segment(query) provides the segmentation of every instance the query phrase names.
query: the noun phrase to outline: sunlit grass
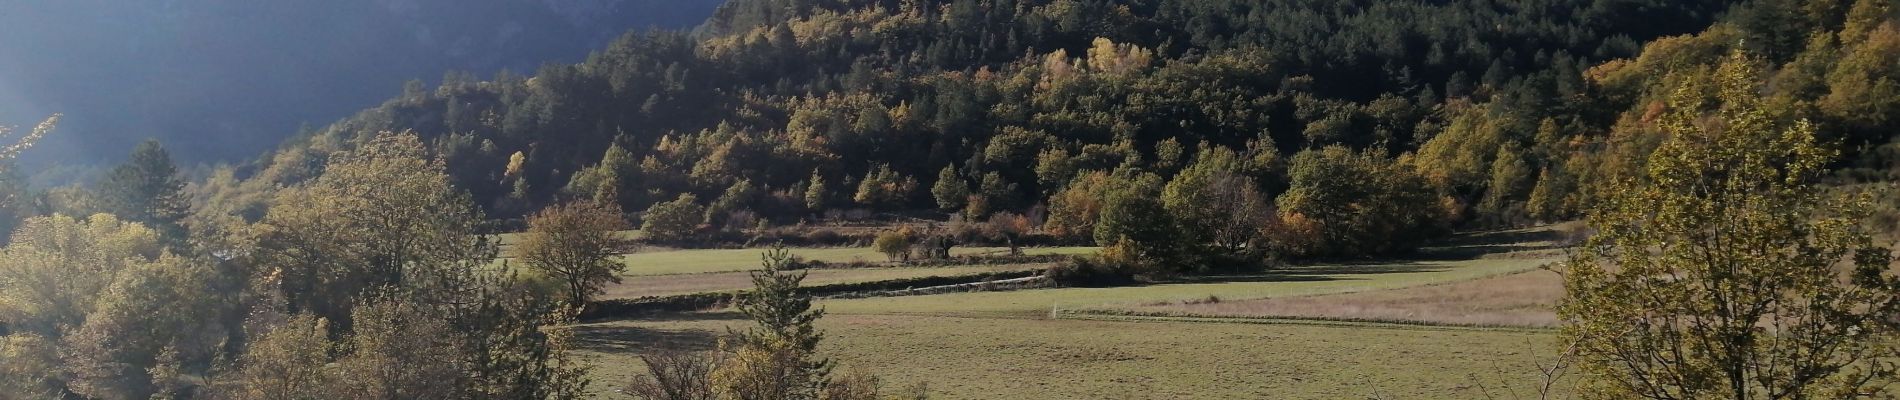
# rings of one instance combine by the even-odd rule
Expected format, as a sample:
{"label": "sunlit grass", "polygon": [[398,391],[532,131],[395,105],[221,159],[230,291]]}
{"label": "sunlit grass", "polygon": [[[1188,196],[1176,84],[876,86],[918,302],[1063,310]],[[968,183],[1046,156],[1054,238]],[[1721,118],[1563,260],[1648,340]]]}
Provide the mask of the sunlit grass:
{"label": "sunlit grass", "polygon": [[960,293],[926,296],[838,300],[822,302],[834,314],[926,313],[931,314],[999,314],[1046,313],[1052,308],[1066,309],[1117,308],[1161,302],[1177,302],[1216,297],[1223,299],[1238,300],[1353,292],[1396,288],[1464,280],[1532,269],[1554,259],[1533,258],[1529,259],[1492,259],[1404,262],[1357,265],[1335,265],[1304,267],[1265,275],[1238,277],[1223,281],[1166,283],[1142,286],[1107,288],[1066,288],[1020,291]]}
{"label": "sunlit grass", "polygon": [[[1484,398],[1509,386],[1525,394],[1540,380],[1532,363],[1550,361],[1554,336],[1533,332],[1372,328],[1352,326],[1270,325],[1178,322],[1135,322],[1058,319],[832,314],[817,323],[827,334],[820,351],[839,363],[839,371],[858,369],[878,375],[889,388],[927,382],[933,399],[1343,399],[1388,398],[1419,399]],[[728,327],[743,328],[745,323],[730,314],[688,314],[661,321],[618,321],[581,325],[582,356],[595,366],[593,392],[609,395],[645,369],[636,354],[661,348],[705,350]]]}

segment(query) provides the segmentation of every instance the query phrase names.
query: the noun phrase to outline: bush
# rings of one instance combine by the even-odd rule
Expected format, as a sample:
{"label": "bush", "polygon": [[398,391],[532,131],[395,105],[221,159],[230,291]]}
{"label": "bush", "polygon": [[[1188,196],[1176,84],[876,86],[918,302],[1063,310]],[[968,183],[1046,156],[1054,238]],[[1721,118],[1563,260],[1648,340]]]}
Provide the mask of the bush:
{"label": "bush", "polygon": [[872,247],[877,251],[886,255],[889,261],[909,261],[909,249],[912,244],[911,236],[902,230],[897,231],[888,231],[879,234],[874,241]]}
{"label": "bush", "polygon": [[713,352],[690,352],[669,350],[640,356],[649,371],[647,375],[636,377],[634,381],[628,385],[625,391],[637,398],[651,400],[704,400],[713,398],[709,376],[714,367],[722,361],[723,353]]}
{"label": "bush", "polygon": [[1135,274],[1123,265],[1104,262],[1096,257],[1082,256],[1076,256],[1067,261],[1055,264],[1044,270],[1043,276],[1061,285],[1085,287],[1103,287],[1129,285],[1136,283]]}
{"label": "bush", "polygon": [[649,208],[642,216],[643,220],[642,230],[650,240],[657,242],[678,242],[687,240],[696,235],[705,209],[696,203],[697,198],[690,194],[681,194],[675,201],[658,203]]}

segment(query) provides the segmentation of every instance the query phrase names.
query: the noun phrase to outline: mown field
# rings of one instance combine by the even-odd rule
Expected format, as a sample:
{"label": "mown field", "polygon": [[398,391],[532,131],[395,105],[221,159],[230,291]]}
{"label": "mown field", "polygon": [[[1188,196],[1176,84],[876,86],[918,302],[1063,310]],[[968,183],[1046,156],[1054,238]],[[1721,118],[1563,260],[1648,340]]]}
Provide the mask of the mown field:
{"label": "mown field", "polygon": [[[818,324],[828,333],[823,352],[837,360],[841,370],[860,369],[877,374],[890,386],[927,382],[935,399],[1024,398],[1074,399],[1279,398],[1312,399],[1369,398],[1513,398],[1509,391],[1527,395],[1540,380],[1535,365],[1554,358],[1549,331],[1532,328],[1497,329],[1403,324],[1343,323],[1302,318],[1352,319],[1353,296],[1381,296],[1361,302],[1401,303],[1466,282],[1513,279],[1561,257],[1561,252],[1536,251],[1462,259],[1348,263],[1296,267],[1262,274],[1211,277],[1161,284],[1112,288],[1065,288],[820,301],[829,314]],[[728,327],[743,327],[746,322],[730,312],[700,312],[636,320],[598,321],[578,326],[586,358],[596,365],[594,390],[604,398],[620,397],[615,391],[644,370],[637,354],[657,348],[708,350]],[[1316,308],[1315,314],[1281,313],[1285,308],[1255,306],[1276,298],[1339,304],[1339,309]],[[1249,312],[1227,313],[1230,318],[1168,318],[1131,315],[1171,310],[1183,315],[1223,316],[1194,307],[1234,304]],[[683,259],[732,259],[740,256],[720,250],[693,250],[667,256]],[[712,263],[668,270],[718,270]],[[848,255],[848,249],[823,249],[811,254]],[[628,276],[629,281],[678,277]],[[1521,247],[1493,247],[1485,251],[1515,251]]]}

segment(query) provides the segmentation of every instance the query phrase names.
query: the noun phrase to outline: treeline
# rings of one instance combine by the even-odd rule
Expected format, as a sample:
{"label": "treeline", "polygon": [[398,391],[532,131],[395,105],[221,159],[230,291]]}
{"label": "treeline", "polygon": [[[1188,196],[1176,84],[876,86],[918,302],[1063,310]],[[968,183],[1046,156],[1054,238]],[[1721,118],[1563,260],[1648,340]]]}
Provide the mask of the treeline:
{"label": "treeline", "polygon": [[[1595,177],[1628,168],[1622,154],[1641,154],[1641,114],[1666,74],[1719,60],[1726,48],[1755,45],[1801,35],[1791,57],[1822,78],[1791,95],[1818,102],[1855,80],[1876,83],[1895,74],[1886,66],[1831,62],[1874,50],[1878,40],[1831,40],[1827,51],[1803,52],[1811,35],[1868,37],[1890,13],[1849,24],[1853,10],[1887,10],[1888,1],[1832,2],[1758,1],[1742,4],[1637,0],[1413,3],[1308,1],[994,1],[732,1],[696,32],[631,33],[577,65],[547,65],[530,77],[504,73],[487,80],[451,72],[436,87],[414,83],[398,98],[295,140],[257,162],[220,171],[199,191],[202,206],[253,220],[263,213],[258,193],[311,178],[332,152],[348,150],[380,131],[415,131],[446,160],[452,181],[493,217],[514,218],[566,198],[604,199],[635,215],[656,207],[699,212],[697,230],[743,229],[873,213],[950,213],[978,222],[999,211],[1028,216],[1043,230],[1108,245],[1096,231],[1113,189],[1156,200],[1165,189],[1237,181],[1243,191],[1212,195],[1258,199],[1257,212],[1289,238],[1271,240],[1288,256],[1351,256],[1404,251],[1440,230],[1574,219]],[[1867,133],[1887,126],[1888,117],[1859,128],[1824,119],[1824,129],[1859,144],[1885,142]]]}
{"label": "treeline", "polygon": [[[257,222],[190,206],[184,184],[163,147],[147,142],[89,194],[106,211],[78,218],[59,213],[24,218],[0,252],[0,392],[8,398],[111,399],[577,399],[604,385],[692,390],[706,399],[760,398],[853,400],[883,398],[875,376],[859,373],[836,374],[815,349],[822,336],[811,324],[823,314],[799,288],[804,273],[792,271],[790,253],[776,249],[755,277],[758,287],[732,299],[741,312],[761,325],[722,339],[719,351],[684,359],[700,372],[683,381],[667,375],[654,382],[593,382],[576,351],[571,325],[606,284],[619,281],[622,219],[609,205],[581,201],[540,211],[505,260],[489,223],[464,191],[452,187],[445,165],[412,134],[381,134],[349,151],[334,153],[313,179],[275,191]],[[922,399],[922,387],[901,394]],[[650,398],[678,398],[634,390]]]}
{"label": "treeline", "polygon": [[543,329],[572,321],[571,309],[537,288],[539,284],[492,265],[495,243],[477,234],[485,220],[414,136],[386,135],[328,160],[322,175],[272,194],[270,211],[257,221],[214,224],[219,218],[191,210],[184,183],[161,146],[146,143],[88,195],[102,212],[79,218],[62,214],[25,218],[0,254],[0,370],[0,392],[27,398],[577,398],[587,383],[564,329]]}

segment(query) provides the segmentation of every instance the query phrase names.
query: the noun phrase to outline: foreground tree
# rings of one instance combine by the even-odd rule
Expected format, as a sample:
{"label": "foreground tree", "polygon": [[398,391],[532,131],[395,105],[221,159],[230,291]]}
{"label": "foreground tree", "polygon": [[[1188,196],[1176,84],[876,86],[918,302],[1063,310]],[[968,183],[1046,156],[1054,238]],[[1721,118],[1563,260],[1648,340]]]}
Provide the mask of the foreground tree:
{"label": "foreground tree", "polygon": [[362,294],[401,289],[440,304],[455,304],[475,286],[469,281],[477,268],[484,268],[494,255],[493,244],[476,232],[483,220],[465,193],[452,187],[442,161],[431,157],[414,134],[382,134],[355,150],[334,156],[319,177],[309,183],[281,191],[261,223],[256,264],[277,270],[265,273],[276,277],[292,313],[313,313],[328,320],[332,329],[348,330],[353,309]]}
{"label": "foreground tree", "polygon": [[49,398],[139,398],[174,394],[186,386],[174,371],[197,373],[212,358],[218,343],[227,336],[220,319],[228,309],[231,298],[224,295],[225,277],[206,263],[161,252],[158,235],[141,224],[122,222],[108,213],[81,220],[59,215],[29,218],[0,255],[0,336],[0,394],[47,394]]}
{"label": "foreground tree", "polygon": [[625,272],[626,266],[615,259],[615,255],[625,250],[631,242],[618,238],[618,232],[630,228],[613,206],[598,202],[576,202],[552,206],[530,217],[528,230],[513,251],[529,268],[561,282],[564,289],[564,300],[572,307],[582,309],[592,295],[600,293],[604,284],[621,282],[620,273]]}
{"label": "foreground tree", "polygon": [[831,378],[832,362],[819,356],[816,349],[823,336],[813,325],[825,312],[811,308],[812,297],[798,289],[806,273],[786,270],[794,260],[784,247],[776,246],[762,257],[763,269],[752,272],[754,288],[739,297],[737,308],[757,325],[748,330],[730,332],[720,341],[717,352],[694,353],[665,350],[641,356],[649,373],[636,378],[624,389],[635,398],[650,400],[819,400],[924,399],[928,397],[925,385],[909,386],[889,397],[882,394],[876,377],[853,372],[837,379]]}
{"label": "foreground tree", "polygon": [[1650,156],[1645,182],[1617,181],[1590,220],[1599,232],[1572,260],[1559,313],[1565,322],[1562,334],[1571,341],[1590,381],[1585,390],[1601,398],[1690,399],[1694,398],[1775,399],[1876,397],[1896,381],[1891,346],[1899,340],[1900,284],[1889,270],[1890,250],[1875,246],[1857,222],[1867,198],[1829,199],[1814,184],[1835,153],[1816,143],[1814,125],[1771,114],[1758,93],[1751,61],[1737,55],[1716,70],[1711,79],[1683,79],[1659,124],[1671,137]]}
{"label": "foreground tree", "polygon": [[[16,158],[24,151],[30,148],[55,128],[62,115],[56,113],[41,122],[26,134],[22,135],[11,143],[0,147],[0,160],[11,160]],[[0,138],[12,137],[14,130],[10,127],[0,127]]]}
{"label": "foreground tree", "polygon": [[715,396],[722,399],[793,400],[816,399],[830,381],[831,361],[817,356],[816,349],[823,336],[814,326],[814,322],[823,316],[824,311],[811,309],[812,297],[799,291],[805,272],[784,270],[792,261],[790,253],[781,246],[768,251],[762,258],[763,269],[752,272],[754,289],[740,298],[736,308],[758,325],[747,330],[732,332],[721,344],[721,349],[732,355],[710,373]]}
{"label": "foreground tree", "polygon": [[[260,315],[287,314],[292,318],[252,318],[254,336],[283,342],[260,341],[256,353],[239,357],[232,382],[217,390],[238,393],[322,393],[327,396],[373,399],[442,398],[515,399],[579,398],[586,385],[585,369],[570,357],[567,328],[575,315],[492,262],[496,254],[493,243],[481,234],[481,217],[467,197],[448,182],[442,162],[432,157],[413,134],[383,134],[347,153],[333,157],[316,180],[282,192],[260,225],[255,254],[236,259],[260,270],[258,287],[284,301]],[[285,350],[314,342],[313,330],[324,330],[321,338],[338,351],[322,355]],[[273,368],[304,368],[276,373]]]}

